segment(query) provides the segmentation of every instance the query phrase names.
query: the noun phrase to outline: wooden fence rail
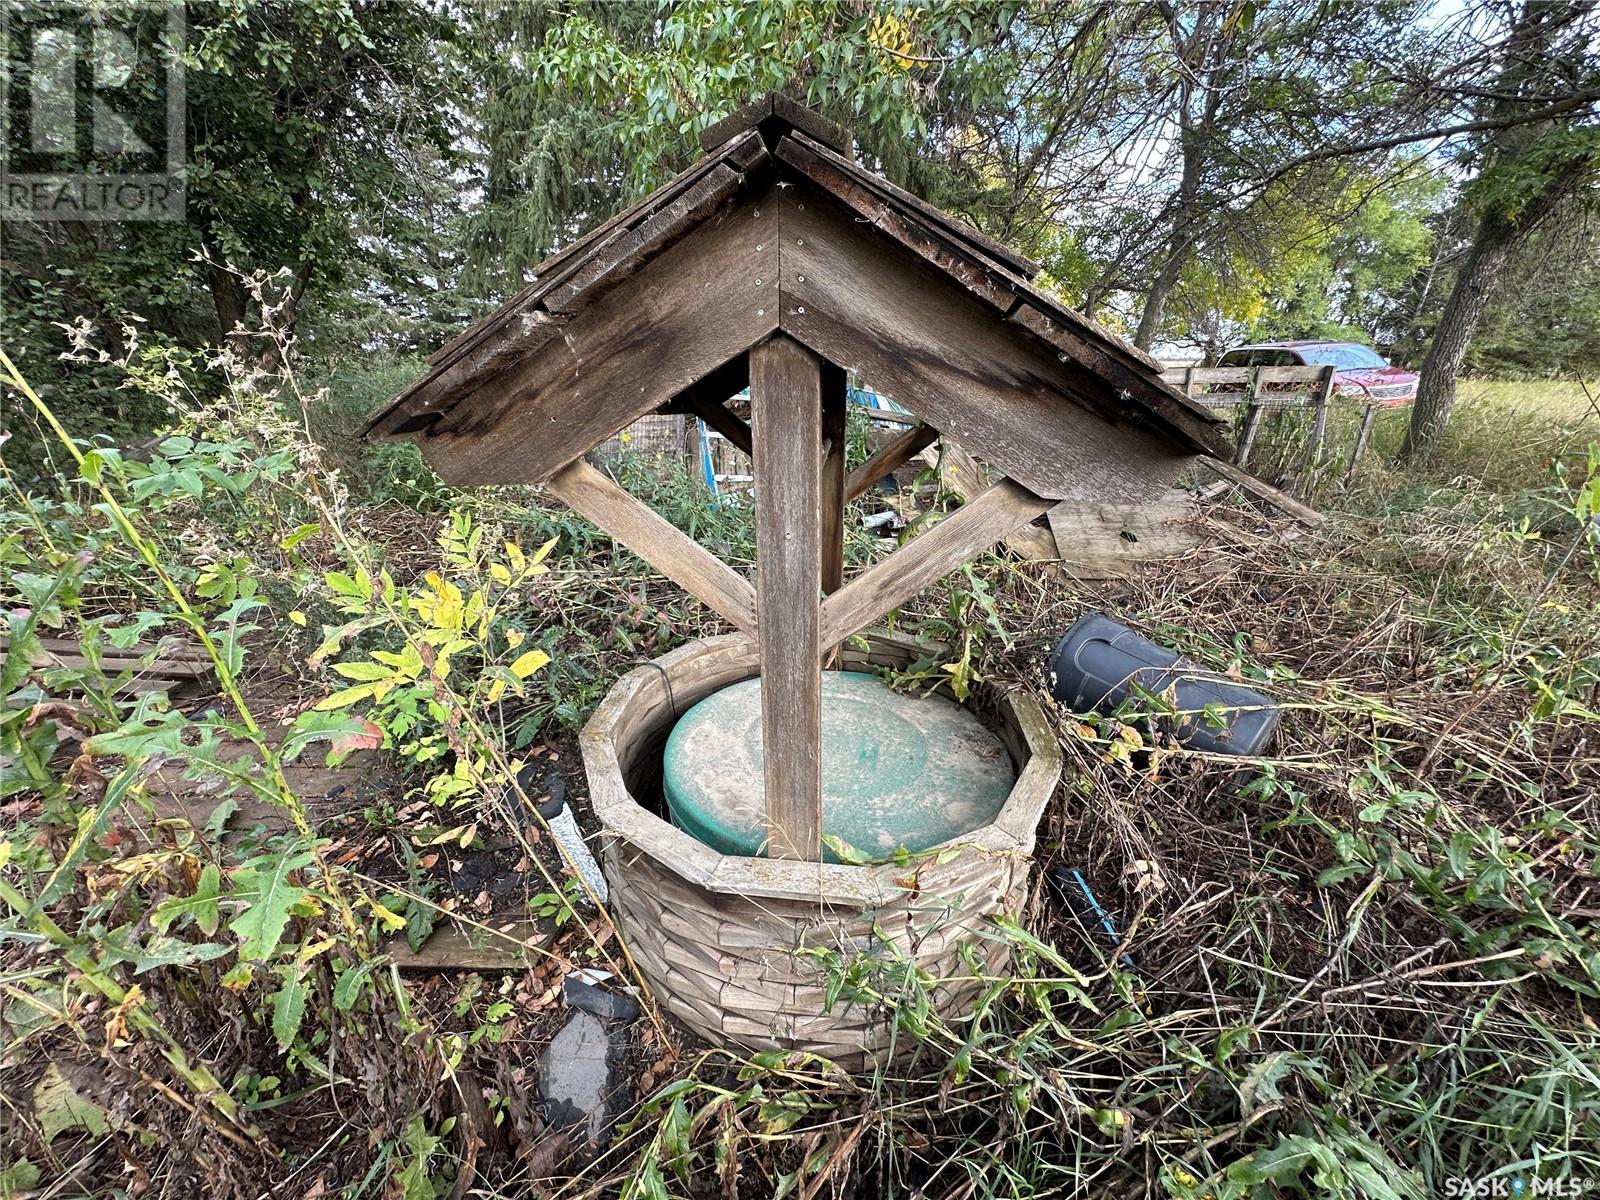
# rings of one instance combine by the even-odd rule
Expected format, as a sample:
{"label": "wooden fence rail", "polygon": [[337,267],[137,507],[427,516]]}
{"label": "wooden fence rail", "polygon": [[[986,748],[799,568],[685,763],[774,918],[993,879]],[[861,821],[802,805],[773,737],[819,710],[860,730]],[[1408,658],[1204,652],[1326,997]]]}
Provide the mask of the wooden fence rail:
{"label": "wooden fence rail", "polygon": [[[1209,409],[1226,410],[1243,407],[1245,412],[1233,463],[1246,466],[1264,413],[1293,409],[1310,409],[1315,412],[1296,487],[1310,485],[1326,433],[1328,405],[1334,396],[1336,367],[1330,366],[1186,367],[1164,371],[1163,378]],[[1364,409],[1357,438],[1342,477],[1348,482],[1366,450],[1379,403],[1369,400]]]}

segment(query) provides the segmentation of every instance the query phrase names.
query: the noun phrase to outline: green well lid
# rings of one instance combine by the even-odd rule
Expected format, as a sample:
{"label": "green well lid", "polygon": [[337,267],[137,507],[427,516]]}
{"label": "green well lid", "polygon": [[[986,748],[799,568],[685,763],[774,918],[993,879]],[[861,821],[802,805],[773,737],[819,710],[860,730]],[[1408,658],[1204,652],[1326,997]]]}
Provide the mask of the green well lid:
{"label": "green well lid", "polygon": [[[895,693],[873,675],[827,670],[822,677],[822,756],[823,832],[874,858],[888,856],[901,846],[914,852],[926,849],[992,822],[1015,783],[1015,770],[1004,745],[969,712],[943,697],[913,697]],[[764,855],[765,831],[760,679],[752,678],[727,687],[701,700],[680,719],[669,736],[664,755],[664,790],[672,822],[701,842],[726,855]]]}

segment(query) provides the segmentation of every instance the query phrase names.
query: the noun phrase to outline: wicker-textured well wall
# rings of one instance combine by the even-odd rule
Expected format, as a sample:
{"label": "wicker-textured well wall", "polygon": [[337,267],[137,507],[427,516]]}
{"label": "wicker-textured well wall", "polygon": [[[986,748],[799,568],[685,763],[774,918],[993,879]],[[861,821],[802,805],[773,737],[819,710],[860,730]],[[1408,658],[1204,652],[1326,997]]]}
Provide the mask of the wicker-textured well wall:
{"label": "wicker-textured well wall", "polygon": [[[992,720],[1019,768],[1018,781],[996,820],[904,866],[857,867],[723,856],[700,844],[639,803],[630,787],[645,790],[664,736],[678,716],[705,694],[756,673],[756,646],[742,634],[685,646],[619,680],[583,733],[583,748],[594,801],[607,835],[603,858],[614,916],[630,952],[664,1006],[704,1039],[754,1049],[804,1049],[856,1068],[907,1042],[896,1037],[883,1006],[841,998],[826,1012],[827,967],[804,949],[832,951],[846,962],[865,954],[886,965],[910,961],[940,982],[933,990],[934,1007],[949,1017],[961,1012],[980,988],[961,952],[965,945],[993,969],[1002,966],[1006,950],[989,917],[1016,909],[1024,895],[1034,828],[1060,774],[1060,752],[1033,698],[1023,693],[986,696]],[[927,651],[904,638],[873,633],[867,650],[846,648],[837,665],[845,669],[904,665]]]}

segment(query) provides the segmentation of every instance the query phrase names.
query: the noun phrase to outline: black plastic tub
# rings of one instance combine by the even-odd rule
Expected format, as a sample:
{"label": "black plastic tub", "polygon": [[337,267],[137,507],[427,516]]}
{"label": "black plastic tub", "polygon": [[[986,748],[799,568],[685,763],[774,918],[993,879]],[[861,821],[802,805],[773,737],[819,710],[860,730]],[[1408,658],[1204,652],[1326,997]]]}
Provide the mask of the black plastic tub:
{"label": "black plastic tub", "polygon": [[1195,750],[1244,756],[1259,755],[1271,741],[1282,713],[1269,697],[1184,660],[1179,655],[1152,642],[1106,616],[1097,612],[1080,618],[1058,643],[1047,665],[1052,695],[1067,708],[1079,712],[1112,712],[1138,690],[1161,696],[1173,691],[1178,712],[1169,719],[1171,731],[1180,743]]}

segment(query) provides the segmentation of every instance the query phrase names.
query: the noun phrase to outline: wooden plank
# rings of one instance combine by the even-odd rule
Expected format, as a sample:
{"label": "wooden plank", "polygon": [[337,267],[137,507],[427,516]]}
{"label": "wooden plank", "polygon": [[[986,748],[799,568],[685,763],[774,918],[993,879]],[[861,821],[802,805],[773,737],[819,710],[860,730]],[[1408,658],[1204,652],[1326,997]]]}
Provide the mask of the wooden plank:
{"label": "wooden plank", "polygon": [[819,525],[822,560],[821,573],[821,590],[824,595],[837,591],[843,585],[846,493],[847,374],[830,363],[823,363],[821,380],[823,456],[819,489]]}
{"label": "wooden plank", "polygon": [[1237,448],[1233,460],[1238,465],[1242,467],[1246,464],[1253,446],[1263,414],[1263,406],[1258,402],[1261,386],[1261,375],[1258,370],[1252,376],[1247,386],[1246,395],[1246,412]]}
{"label": "wooden plank", "polygon": [[750,368],[755,447],[758,612],[771,615],[759,628],[766,817],[769,857],[821,860],[821,650],[819,601],[822,564],[819,509],[823,370],[817,357],[798,343],[780,334],[750,351]]}
{"label": "wooden plank", "polygon": [[1059,499],[1135,501],[1163,493],[1192,455],[1161,432],[1117,425],[1087,409],[1125,410],[1107,384],[1080,368],[1074,369],[1021,326],[1000,319],[947,277],[901,254],[848,214],[809,189],[792,189],[777,200],[782,209],[783,329],[821,355],[856,374],[1038,495]]}
{"label": "wooden plank", "polygon": [[555,940],[553,928],[536,920],[526,919],[510,922],[510,929],[473,925],[463,925],[446,918],[414,952],[403,935],[391,940],[384,950],[400,970],[426,971],[452,969],[473,970],[523,970],[548,957]]}
{"label": "wooden plank", "polygon": [[772,203],[747,200],[707,221],[648,263],[626,287],[605,292],[568,325],[562,336],[516,366],[490,379],[418,441],[425,455],[447,482],[458,485],[540,481],[640,417],[657,409],[776,329],[779,315],[777,217]]}
{"label": "wooden plank", "polygon": [[653,213],[638,226],[591,257],[567,281],[552,289],[544,298],[541,306],[552,313],[572,315],[609,287],[613,287],[638,271],[642,266],[739,192],[744,182],[742,174],[720,163],[666,206]]}
{"label": "wooden plank", "polygon": [[1163,371],[1163,378],[1175,386],[1182,386],[1188,394],[1197,395],[1200,389],[1223,384],[1248,384],[1255,372],[1250,367],[1186,367]]}
{"label": "wooden plank", "polygon": [[[167,636],[154,643],[136,643],[124,649],[102,641],[100,654],[103,661],[136,660],[155,653],[162,662],[190,665],[199,663],[208,672],[212,665],[209,655],[201,645],[175,636]],[[81,655],[83,646],[79,639],[70,638],[39,638],[39,645],[46,652],[53,655]],[[9,635],[0,633],[0,651],[9,647]]]}
{"label": "wooden plank", "polygon": [[853,501],[915,456],[938,440],[939,432],[931,426],[924,423],[909,428],[884,445],[866,461],[851,472],[844,487],[845,501]]}
{"label": "wooden plank", "polygon": [[875,622],[921,590],[1052,507],[1052,503],[1014,481],[1003,478],[953,514],[862,573],[822,604],[823,642],[832,644]]}
{"label": "wooden plank", "polygon": [[750,427],[727,407],[725,403],[711,400],[708,395],[692,391],[684,394],[674,401],[671,407],[675,410],[685,412],[700,419],[747,455],[752,455],[752,432]]}
{"label": "wooden plank", "polygon": [[547,485],[552,492],[587,519],[640,556],[655,569],[684,588],[741,630],[756,631],[756,604],[754,588],[743,577],[584,460],[579,458],[552,476]]}
{"label": "wooden plank", "polygon": [[1053,507],[1047,515],[1058,556],[1072,573],[1081,577],[1109,578],[1127,575],[1138,562],[1179,557],[1193,550],[1203,540],[1192,524],[1196,511],[1186,492],[1177,492],[1154,504],[1143,505],[1062,503]]}
{"label": "wooden plank", "polygon": [[1319,390],[1324,380],[1325,368],[1321,366],[1286,365],[1282,366],[1264,366],[1256,369],[1258,378],[1263,386],[1270,386],[1288,391],[1295,389],[1308,393],[1314,393]]}
{"label": "wooden plank", "polygon": [[1202,458],[1202,463],[1247,492],[1265,501],[1307,525],[1315,527],[1326,523],[1327,517],[1280,490],[1272,487],[1248,472],[1234,465],[1215,458]]}
{"label": "wooden plank", "polygon": [[1314,486],[1320,452],[1326,431],[1328,407],[1335,385],[1336,368],[1332,364],[1321,367],[1322,377],[1316,389],[1313,401],[1315,412],[1305,454],[1299,490],[1303,489],[1302,495]]}
{"label": "wooden plank", "polygon": [[[158,658],[146,663],[141,662],[139,656],[118,655],[101,655],[97,669],[110,678],[125,673],[147,679],[168,679],[178,681],[208,678],[212,675],[213,666],[210,662]],[[65,669],[88,670],[96,667],[85,654],[45,651],[45,660],[31,664],[34,669]],[[0,650],[5,650],[4,644],[0,642]]]}

